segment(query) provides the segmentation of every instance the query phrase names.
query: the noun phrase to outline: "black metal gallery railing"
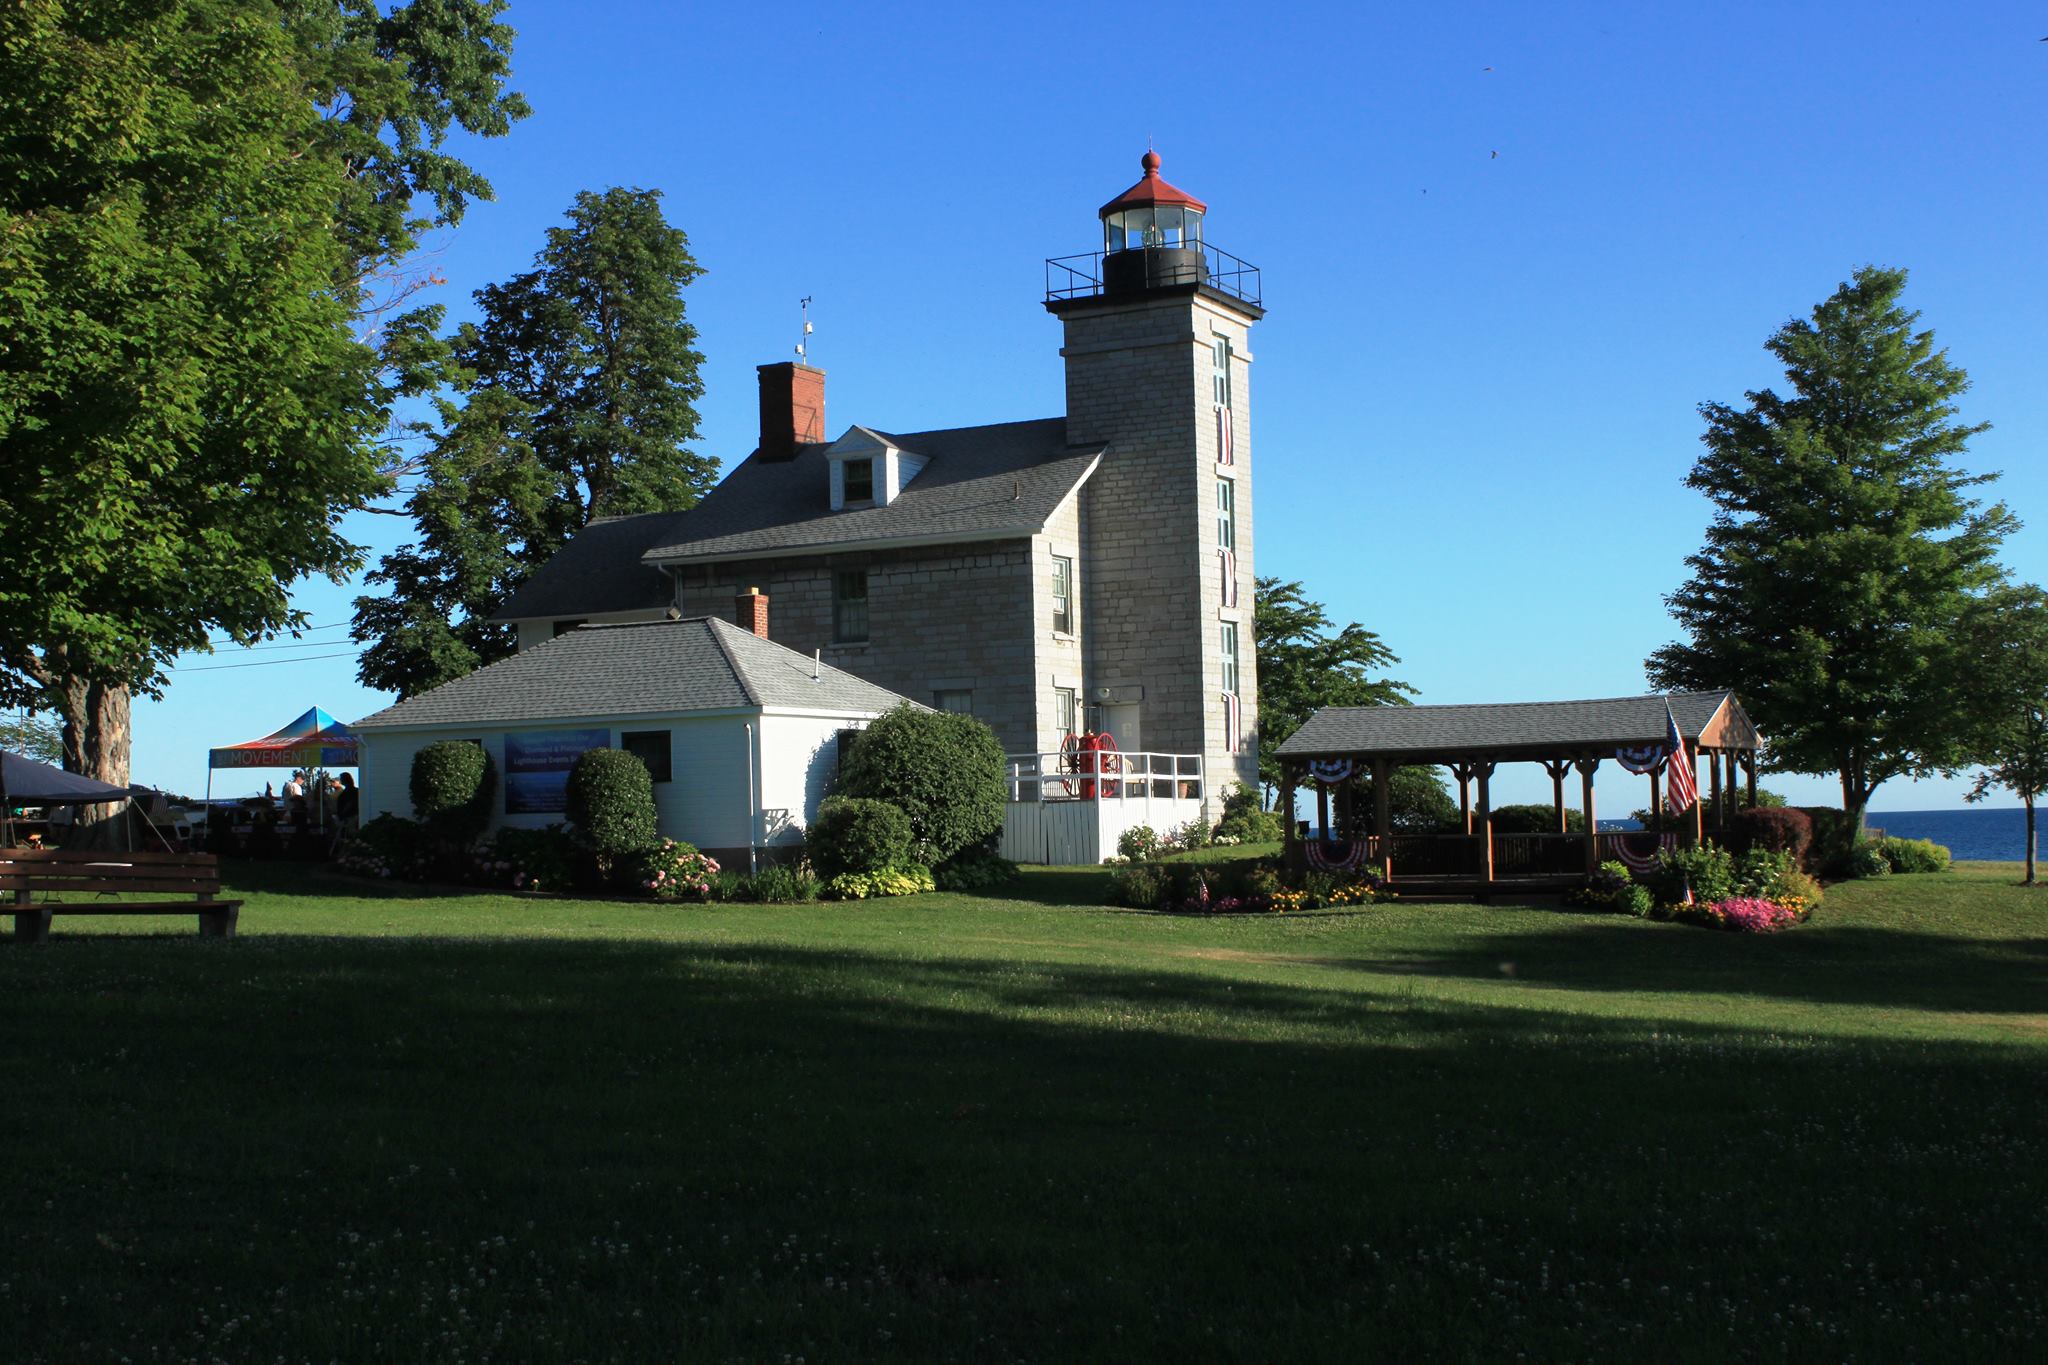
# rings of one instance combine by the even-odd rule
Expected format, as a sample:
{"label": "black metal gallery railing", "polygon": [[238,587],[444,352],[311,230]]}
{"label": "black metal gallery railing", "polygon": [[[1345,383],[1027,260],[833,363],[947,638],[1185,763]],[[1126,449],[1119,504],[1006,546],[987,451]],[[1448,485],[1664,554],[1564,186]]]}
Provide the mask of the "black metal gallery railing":
{"label": "black metal gallery railing", "polygon": [[[1217,248],[1202,242],[1179,247],[1141,249],[1148,262],[1144,282],[1154,286],[1204,284],[1242,302],[1263,308],[1260,268]],[[1100,251],[1046,260],[1046,298],[1047,302],[1101,296],[1112,273],[1104,264],[1109,257],[1138,257],[1140,250],[1107,253]]]}

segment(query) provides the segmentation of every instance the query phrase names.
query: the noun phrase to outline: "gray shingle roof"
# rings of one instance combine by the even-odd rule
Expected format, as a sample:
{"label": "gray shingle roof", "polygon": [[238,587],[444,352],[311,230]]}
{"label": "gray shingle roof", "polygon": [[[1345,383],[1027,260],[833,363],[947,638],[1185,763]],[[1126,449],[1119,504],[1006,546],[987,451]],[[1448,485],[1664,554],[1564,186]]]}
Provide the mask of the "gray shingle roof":
{"label": "gray shingle roof", "polygon": [[573,618],[622,611],[665,608],[673,602],[673,587],[668,575],[641,558],[649,547],[674,538],[685,512],[661,512],[614,518],[591,523],[575,535],[510,596],[492,618],[496,621]]}
{"label": "gray shingle roof", "polygon": [[1467,752],[1492,750],[1603,751],[1623,746],[1661,743],[1666,737],[1665,702],[1685,737],[1697,737],[1733,693],[1718,691],[1575,701],[1421,706],[1333,707],[1320,709],[1275,751],[1282,757],[1373,753],[1390,755]]}
{"label": "gray shingle roof", "polygon": [[737,467],[674,527],[673,533],[647,549],[648,562],[746,557],[853,548],[867,542],[972,540],[1035,533],[1088,473],[1103,447],[1068,447],[1065,419],[1057,418],[896,435],[876,432],[898,448],[930,461],[888,506],[836,512],[830,510],[826,443],[803,444],[792,459],[771,462],[755,454]]}
{"label": "gray shingle roof", "polygon": [[580,627],[356,722],[355,729],[374,729],[459,723],[496,724],[612,715],[671,714],[734,708],[786,707],[878,715],[906,699],[830,665],[821,665],[814,683],[812,659],[716,617],[684,620]]}

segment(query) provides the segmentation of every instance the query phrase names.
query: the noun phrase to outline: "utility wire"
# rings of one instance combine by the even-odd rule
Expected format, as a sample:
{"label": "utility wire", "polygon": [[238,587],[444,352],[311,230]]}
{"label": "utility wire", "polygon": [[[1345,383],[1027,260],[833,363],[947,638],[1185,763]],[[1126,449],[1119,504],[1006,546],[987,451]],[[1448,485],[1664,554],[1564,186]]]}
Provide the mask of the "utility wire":
{"label": "utility wire", "polygon": [[[294,634],[306,634],[344,628],[351,623],[345,622],[324,625],[299,628]],[[233,644],[233,638],[224,636],[211,639],[207,642],[213,644]]]}
{"label": "utility wire", "polygon": [[286,660],[258,661],[243,663],[197,667],[179,667],[168,671],[176,672],[222,671],[235,669],[293,664],[331,659],[354,657],[360,652],[351,650],[330,654],[307,656]]}

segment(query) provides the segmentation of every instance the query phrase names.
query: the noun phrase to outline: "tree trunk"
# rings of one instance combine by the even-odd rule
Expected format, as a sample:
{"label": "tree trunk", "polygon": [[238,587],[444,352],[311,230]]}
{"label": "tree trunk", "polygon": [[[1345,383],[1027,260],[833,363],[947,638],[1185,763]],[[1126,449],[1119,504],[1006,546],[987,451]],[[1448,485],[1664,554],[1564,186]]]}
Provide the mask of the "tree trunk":
{"label": "tree trunk", "polygon": [[2034,796],[2029,794],[2023,797],[2026,825],[2025,884],[2031,886],[2036,884],[2036,817]]}
{"label": "tree trunk", "polygon": [[[63,678],[55,688],[63,714],[64,767],[67,771],[124,788],[129,782],[132,737],[131,724],[132,694],[128,686]],[[114,849],[126,847],[126,803],[109,803],[80,807],[67,847]]]}

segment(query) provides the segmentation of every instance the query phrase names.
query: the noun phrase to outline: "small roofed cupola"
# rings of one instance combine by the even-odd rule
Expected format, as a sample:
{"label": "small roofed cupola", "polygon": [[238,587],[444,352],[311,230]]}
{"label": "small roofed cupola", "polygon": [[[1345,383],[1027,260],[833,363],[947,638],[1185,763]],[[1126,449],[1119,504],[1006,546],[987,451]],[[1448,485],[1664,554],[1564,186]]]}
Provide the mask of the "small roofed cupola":
{"label": "small roofed cupola", "polygon": [[1208,276],[1203,249],[1203,222],[1207,205],[1164,180],[1159,173],[1161,157],[1149,149],[1141,158],[1142,179],[1100,209],[1104,235],[1103,285],[1107,294],[1138,292],[1157,286],[1202,284]]}
{"label": "small roofed cupola", "polygon": [[830,506],[835,512],[885,506],[892,502],[926,465],[927,457],[903,449],[883,434],[855,424],[827,449]]}

